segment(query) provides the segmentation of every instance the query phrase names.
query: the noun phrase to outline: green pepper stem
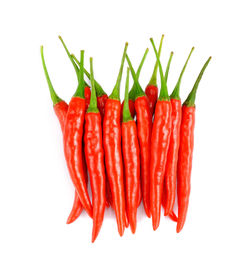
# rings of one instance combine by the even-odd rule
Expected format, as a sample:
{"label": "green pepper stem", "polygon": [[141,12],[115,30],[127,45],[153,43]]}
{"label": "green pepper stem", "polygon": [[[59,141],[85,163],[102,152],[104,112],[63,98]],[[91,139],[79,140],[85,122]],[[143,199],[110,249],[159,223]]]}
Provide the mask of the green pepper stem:
{"label": "green pepper stem", "polygon": [[64,41],[61,36],[58,36],[58,37],[60,40],[70,60],[75,70],[77,77],[79,83],[79,70],[76,64],[71,56],[71,55]]}
{"label": "green pepper stem", "polygon": [[187,98],[183,104],[184,105],[188,107],[194,107],[195,105],[195,101],[197,89],[199,85],[201,79],[205,70],[209,63],[211,59],[211,57],[210,56],[202,68],[199,74],[193,87],[193,88],[189,94]]}
{"label": "green pepper stem", "polygon": [[80,53],[80,67],[78,75],[78,78],[79,80],[77,89],[74,95],[74,97],[76,97],[85,98],[84,93],[85,86],[86,86],[84,81],[83,78],[84,70],[83,72],[84,60],[84,50],[81,50]]}
{"label": "green pepper stem", "polygon": [[167,83],[169,72],[170,67],[172,59],[174,53],[172,52],[171,51],[167,66],[165,74],[165,79],[166,85]]}
{"label": "green pepper stem", "polygon": [[[149,50],[148,47],[145,51],[145,52],[142,58],[136,73],[137,80],[139,80],[140,73],[143,65],[144,63]],[[133,100],[134,102],[135,98],[136,86],[135,82],[134,82],[132,87],[129,93],[129,99]]]}
{"label": "green pepper stem", "polygon": [[126,41],[124,49],[121,63],[117,79],[116,83],[112,92],[110,96],[111,99],[120,100],[120,87],[122,76],[122,74],[125,58],[128,45],[128,44]]}
{"label": "green pepper stem", "polygon": [[90,103],[87,111],[88,113],[91,112],[95,112],[95,113],[99,112],[98,108],[97,107],[97,101],[95,87],[94,75],[93,68],[93,59],[91,56],[90,61],[90,72],[91,88],[91,94]]}
{"label": "green pepper stem", "polygon": [[[106,93],[101,86],[96,80],[94,80],[96,92],[96,94],[99,98],[100,97],[104,95],[108,95]],[[79,65],[79,61],[77,59],[74,54],[71,54],[71,56],[75,62]],[[84,67],[84,72],[90,81],[90,74]]]}
{"label": "green pepper stem", "polygon": [[133,120],[133,119],[130,112],[129,105],[129,96],[128,92],[129,88],[129,68],[127,68],[127,72],[125,88],[125,94],[123,110],[123,122],[127,122]]}
{"label": "green pepper stem", "polygon": [[194,48],[193,46],[184,65],[180,74],[179,78],[175,87],[171,95],[170,94],[171,99],[175,99],[180,100],[180,98],[179,94],[181,81],[187,65],[192,53],[194,49]]}
{"label": "green pepper stem", "polygon": [[50,94],[53,104],[54,105],[55,105],[61,101],[63,100],[56,94],[56,93],[54,89],[48,73],[47,68],[45,62],[43,51],[43,46],[41,46],[40,49],[41,52],[41,56],[43,68],[47,82],[49,88]]}
{"label": "green pepper stem", "polygon": [[159,56],[156,49],[153,39],[154,38],[150,38],[151,44],[152,42],[153,49],[154,49],[157,60],[159,67],[160,74],[161,80],[161,88],[159,98],[159,100],[169,100],[169,97],[167,87],[163,73],[162,67]]}
{"label": "green pepper stem", "polygon": [[126,59],[128,63],[130,70],[134,81],[135,87],[136,85],[135,95],[135,99],[142,96],[145,96],[145,94],[139,83],[135,73],[134,69],[130,60],[127,54],[126,55]]}
{"label": "green pepper stem", "polygon": [[[157,86],[157,75],[158,65],[158,61],[156,60],[152,76],[148,84],[149,85]],[[161,54],[161,52],[162,47],[164,36],[164,35],[162,35],[158,51],[159,58]]]}

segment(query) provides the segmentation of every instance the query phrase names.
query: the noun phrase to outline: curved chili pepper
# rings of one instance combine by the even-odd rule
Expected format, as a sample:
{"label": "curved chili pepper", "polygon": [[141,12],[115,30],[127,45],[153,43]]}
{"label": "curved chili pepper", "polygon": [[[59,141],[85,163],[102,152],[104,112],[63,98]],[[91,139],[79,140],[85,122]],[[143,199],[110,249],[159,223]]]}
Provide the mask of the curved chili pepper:
{"label": "curved chili pepper", "polygon": [[[175,200],[176,188],[176,183],[178,154],[180,138],[181,113],[182,109],[181,104],[181,100],[179,94],[180,86],[183,75],[190,57],[194,49],[194,46],[191,50],[182,70],[176,85],[170,97],[171,105],[172,109],[171,120],[172,124],[171,125],[171,131],[169,148],[167,158],[167,162],[165,176],[166,202],[164,208],[165,212],[164,214],[166,217],[173,208]],[[165,78],[166,82],[167,80],[166,76]]]}
{"label": "curved chili pepper", "polygon": [[202,68],[199,74],[191,92],[189,94],[182,107],[182,118],[180,132],[180,143],[178,159],[177,170],[177,186],[178,208],[178,215],[177,226],[176,230],[178,234],[182,229],[184,225],[186,218],[188,208],[190,191],[190,187],[192,163],[192,159],[194,140],[195,111],[195,99],[198,86],[205,70],[211,59],[210,56]]}
{"label": "curved chili pepper", "polygon": [[151,141],[151,149],[150,172],[150,207],[152,215],[152,222],[153,228],[155,231],[158,227],[160,222],[161,210],[162,197],[163,185],[164,178],[167,159],[167,155],[169,144],[171,129],[171,105],[168,93],[167,87],[163,73],[162,68],[159,57],[152,38],[150,40],[153,46],[158,63],[161,79],[161,88],[159,98],[156,104],[154,121],[152,130]]}
{"label": "curved chili pepper", "polygon": [[[153,115],[155,110],[155,106],[158,98],[158,94],[157,77],[158,63],[156,59],[156,61],[152,76],[145,90],[145,92],[149,100],[149,105],[152,116]],[[159,56],[160,58],[162,46],[164,35],[162,35],[158,51]]]}
{"label": "curved chili pepper", "polygon": [[177,222],[178,218],[177,217],[173,211],[170,211],[168,215],[171,220],[175,222]]}
{"label": "curved chili pepper", "polygon": [[[107,95],[103,90],[99,84],[95,81],[95,86],[97,94],[97,100],[98,108],[101,114],[103,120],[105,103],[107,98]],[[79,82],[79,78],[78,76],[80,63],[74,55],[70,53],[66,45],[61,36],[59,36],[59,38],[76,72],[78,80]],[[85,99],[85,103],[86,105],[85,110],[86,112],[89,106],[91,93],[90,88],[85,82],[86,86],[84,91]],[[77,206],[81,203],[80,202],[77,198],[77,194],[75,194],[76,198],[75,198],[71,213],[69,217],[75,217],[74,212],[79,212],[81,208]],[[107,187],[106,185],[107,191],[107,201],[106,205],[108,208],[111,202],[111,196],[109,186],[107,181]],[[84,174],[86,170],[86,177],[87,175],[87,170],[85,158],[85,156],[83,153],[83,160]],[[90,75],[84,67],[84,73],[85,73],[90,80]],[[101,95],[100,97],[98,96]],[[84,151],[84,146],[83,149]]]}
{"label": "curved chili pepper", "polygon": [[[108,98],[108,96],[104,91],[100,85],[95,79],[94,81],[94,85],[96,90],[97,100],[97,106],[101,115],[102,120],[103,122],[104,113],[105,109],[105,105]],[[107,207],[112,206],[112,198],[111,191],[108,180],[106,178],[106,205]],[[74,54],[71,54],[71,56],[75,62],[79,65],[80,64],[76,57],[75,58]],[[90,74],[86,71],[88,70],[84,69],[84,72],[90,80]]]}
{"label": "curved chili pepper", "polygon": [[83,77],[83,59],[84,51],[81,51],[81,64],[79,72],[79,83],[76,91],[73,97],[70,102],[66,119],[65,123],[64,134],[64,148],[65,156],[68,168],[71,178],[79,197],[82,204],[87,213],[92,217],[92,208],[88,194],[87,189],[85,176],[84,176],[82,152],[83,152],[82,147],[83,127],[85,111],[85,104],[84,91],[85,87]]}
{"label": "curved chili pepper", "polygon": [[93,60],[94,59],[90,58],[90,69],[91,85],[92,89],[90,103],[89,107],[85,116],[85,132],[84,136],[85,150],[85,155],[91,184],[92,194],[93,216],[92,242],[94,242],[101,228],[104,216],[105,206],[105,180],[104,153],[102,141],[102,125],[101,116],[97,106],[96,92],[95,91],[93,69]]}
{"label": "curved chili pepper", "polygon": [[128,91],[129,85],[129,67],[127,73],[124,104],[123,112],[122,131],[122,146],[124,167],[125,173],[126,203],[128,218],[132,233],[135,233],[136,229],[137,219],[137,210],[139,198],[140,182],[140,158],[139,145],[137,135],[137,131],[136,124],[130,113],[128,100],[129,101]]}
{"label": "curved chili pepper", "polygon": [[121,127],[120,122],[121,114],[120,91],[120,86],[125,57],[128,44],[126,43],[124,50],[121,64],[117,80],[114,88],[106,103],[105,108],[105,113],[103,121],[103,142],[105,154],[105,161],[106,169],[108,180],[110,184],[112,195],[113,206],[115,211],[119,234],[122,236],[124,232],[125,220],[126,213],[125,208],[124,180],[123,173],[123,166],[121,146]]}
{"label": "curved chili pepper", "polygon": [[150,178],[149,174],[150,164],[150,147],[152,124],[152,115],[150,111],[148,99],[141,87],[138,81],[130,60],[126,54],[126,58],[129,65],[134,82],[136,86],[135,103],[135,107],[137,119],[137,131],[140,148],[140,160],[141,170],[142,192],[143,202],[146,215],[150,218]]}
{"label": "curved chili pepper", "polygon": [[[43,48],[41,45],[41,54],[43,66],[46,78],[49,88],[54,110],[56,114],[60,124],[62,132],[64,132],[64,129],[66,117],[68,109],[68,104],[60,98],[59,98],[54,89],[49,76],[45,62],[43,52]],[[67,220],[67,224],[69,224],[76,220],[80,215],[83,209],[77,194],[75,191],[75,197],[73,207],[71,212]],[[86,174],[86,180],[87,178],[87,172]]]}
{"label": "curved chili pepper", "polygon": [[[135,82],[129,92],[129,105],[130,113],[132,117],[133,119],[135,115],[135,108],[134,104],[135,100],[136,87]],[[136,74],[137,79],[139,80],[141,70],[144,63],[149,50],[148,48],[147,48],[142,58],[138,68]],[[121,110],[121,115],[123,112],[124,102],[123,100]]]}

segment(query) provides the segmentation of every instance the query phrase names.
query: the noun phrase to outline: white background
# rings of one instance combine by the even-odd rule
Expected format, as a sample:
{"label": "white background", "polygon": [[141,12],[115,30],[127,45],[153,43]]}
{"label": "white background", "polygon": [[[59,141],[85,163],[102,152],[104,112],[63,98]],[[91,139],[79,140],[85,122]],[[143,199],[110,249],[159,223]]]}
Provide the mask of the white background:
{"label": "white background", "polygon": [[[2,1],[0,7],[1,40],[0,45],[0,83],[1,95],[0,118],[1,122],[0,147],[0,271],[120,271],[249,271],[250,222],[249,217],[250,199],[249,195],[250,169],[249,163],[250,145],[249,119],[250,113],[249,66],[250,56],[249,27],[250,23],[248,1],[130,1],[46,1]],[[138,216],[138,227],[134,236],[128,228],[121,239],[118,234],[114,216],[110,210],[106,212],[104,223],[98,238],[94,244],[90,243],[92,223],[85,213],[72,225],[66,225],[66,220],[71,208],[74,192],[65,164],[62,145],[62,137],[58,121],[54,114],[40,59],[40,45],[44,44],[44,52],[51,79],[59,96],[69,101],[77,85],[75,73],[57,37],[60,33],[70,49],[78,55],[81,48],[86,50],[85,65],[89,67],[89,57],[94,56],[94,69],[96,78],[109,94],[114,86],[125,41],[129,42],[128,53],[136,67],[146,47],[150,50],[141,74],[141,83],[143,87],[148,83],[155,59],[149,39],[152,35],[158,45],[162,32],[165,36],[161,61],[165,69],[170,50],[175,52],[169,77],[169,92],[173,89],[179,73],[192,46],[196,46],[184,76],[180,94],[184,100],[191,88],[201,67],[209,56],[213,57],[202,79],[197,96],[197,110],[191,196],[188,217],[183,231],[177,235],[173,221],[162,217],[159,229],[154,233],[150,220],[146,218],[141,207]],[[121,91],[122,98],[125,84],[123,79]]]}

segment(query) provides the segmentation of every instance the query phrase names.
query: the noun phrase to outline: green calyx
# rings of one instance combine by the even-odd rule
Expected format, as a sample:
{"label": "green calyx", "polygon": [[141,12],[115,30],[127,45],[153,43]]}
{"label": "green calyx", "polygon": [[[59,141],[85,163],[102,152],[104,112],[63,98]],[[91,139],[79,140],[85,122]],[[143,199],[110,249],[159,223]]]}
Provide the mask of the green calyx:
{"label": "green calyx", "polygon": [[[101,86],[95,79],[94,82],[96,93],[97,96],[100,97],[104,95],[108,95],[106,93]],[[79,61],[77,59],[74,54],[71,54],[71,56],[75,62],[79,65]],[[84,73],[88,78],[90,81],[90,74],[84,67]]]}
{"label": "green calyx", "polygon": [[76,97],[85,98],[84,94],[84,90],[86,86],[86,85],[83,79],[84,71],[83,72],[84,60],[84,52],[82,49],[80,52],[80,67],[78,75],[79,82],[78,80],[78,86],[76,91],[74,95],[74,97]]}
{"label": "green calyx", "polygon": [[[152,76],[148,84],[149,85],[157,86],[157,75],[158,65],[158,61],[156,60]],[[162,35],[158,51],[159,58],[161,54],[162,45],[164,37],[164,35]]]}
{"label": "green calyx", "polygon": [[[64,41],[61,36],[58,36],[68,56],[73,66],[77,76],[78,81],[79,83],[79,69],[73,58],[70,53]],[[88,86],[88,85],[84,80],[85,85]],[[80,64],[79,61],[78,63]]]}
{"label": "green calyx", "polygon": [[[143,65],[144,63],[149,50],[148,47],[145,51],[145,52],[140,63],[136,73],[137,80],[139,80],[140,73]],[[134,82],[132,87],[129,93],[129,99],[134,101],[135,100],[136,90],[136,86],[135,82]]]}
{"label": "green calyx", "polygon": [[138,81],[138,77],[137,79],[134,69],[130,60],[128,56],[129,55],[126,55],[126,59],[128,63],[134,82],[135,86],[135,99],[139,97],[141,97],[145,96],[145,94]]}
{"label": "green calyx", "polygon": [[98,113],[99,111],[97,107],[97,101],[95,87],[94,75],[93,68],[93,58],[90,58],[90,72],[91,88],[91,94],[90,103],[88,108],[87,113],[91,112]]}
{"label": "green calyx", "polygon": [[174,53],[172,52],[171,51],[167,66],[165,74],[165,79],[166,85],[167,83],[169,72],[170,67],[172,59]]}
{"label": "green calyx", "polygon": [[48,73],[47,68],[45,62],[43,51],[43,46],[41,46],[40,49],[42,62],[43,68],[48,85],[50,93],[51,98],[53,103],[53,107],[54,106],[61,101],[63,101],[56,93],[54,89]]}
{"label": "green calyx", "polygon": [[122,74],[125,58],[128,45],[128,43],[126,43],[125,46],[123,53],[122,59],[119,72],[118,75],[116,83],[112,92],[110,96],[109,97],[110,99],[119,100],[120,100],[120,85],[122,77]]}
{"label": "green calyx", "polygon": [[188,107],[194,107],[195,105],[195,101],[197,89],[199,85],[201,79],[205,70],[209,63],[211,59],[211,57],[210,56],[202,68],[199,74],[193,87],[193,88],[189,94],[187,98],[183,104],[184,105]]}
{"label": "green calyx", "polygon": [[167,87],[163,73],[162,67],[159,56],[154,43],[153,38],[150,38],[151,44],[152,42],[153,49],[154,49],[157,60],[159,67],[160,76],[161,80],[161,85],[160,94],[158,99],[164,101],[169,100],[169,97]]}
{"label": "green calyx", "polygon": [[175,99],[180,100],[179,92],[180,88],[181,81],[187,65],[192,53],[194,49],[194,48],[193,46],[186,61],[183,67],[178,80],[176,85],[171,95],[170,96],[171,99]]}
{"label": "green calyx", "polygon": [[123,122],[127,122],[133,120],[133,119],[130,112],[129,105],[129,96],[128,92],[129,86],[129,68],[127,68],[126,84],[125,87],[125,94],[123,110]]}

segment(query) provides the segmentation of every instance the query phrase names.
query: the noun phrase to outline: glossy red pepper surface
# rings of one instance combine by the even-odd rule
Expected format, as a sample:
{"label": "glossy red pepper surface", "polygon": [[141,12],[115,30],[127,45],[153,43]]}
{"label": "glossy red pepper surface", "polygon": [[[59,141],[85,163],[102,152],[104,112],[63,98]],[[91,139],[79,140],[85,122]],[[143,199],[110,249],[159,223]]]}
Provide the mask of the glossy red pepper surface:
{"label": "glossy red pepper surface", "polygon": [[71,178],[79,197],[84,208],[92,218],[92,208],[90,200],[88,195],[87,188],[86,184],[87,182],[84,175],[82,153],[82,149],[83,127],[85,111],[85,99],[78,97],[73,97],[70,102],[66,119],[64,133],[64,151],[67,164]]}
{"label": "glossy red pepper surface", "polygon": [[177,168],[178,154],[180,138],[180,130],[182,110],[181,100],[177,99],[170,99],[172,111],[171,116],[171,129],[170,140],[167,158],[165,177],[166,200],[164,210],[165,208],[165,214],[164,214],[166,217],[173,208],[175,200],[176,186]]}
{"label": "glossy red pepper surface", "polygon": [[142,96],[135,99],[135,107],[137,119],[137,132],[139,141],[140,149],[140,158],[141,172],[142,194],[143,202],[145,211],[147,216],[150,217],[151,213],[150,212],[150,152],[151,142],[152,120],[152,116],[150,111],[149,104],[148,100],[146,96]]}
{"label": "glossy red pepper surface", "polygon": [[152,215],[153,227],[154,231],[158,228],[160,221],[161,206],[162,200],[163,182],[165,173],[167,158],[167,154],[169,145],[171,129],[171,105],[170,101],[164,101],[158,100],[155,110],[155,115],[151,138],[151,149],[150,172],[150,207]]}
{"label": "glossy red pepper surface", "polygon": [[182,111],[182,119],[180,131],[180,142],[178,162],[177,175],[177,183],[178,205],[178,215],[177,232],[180,232],[184,225],[187,213],[190,191],[190,186],[192,163],[192,159],[194,140],[195,113],[195,107],[188,107],[183,104]]}
{"label": "glossy red pepper surface", "polygon": [[103,142],[105,154],[105,161],[107,177],[111,188],[112,196],[113,207],[115,211],[119,234],[122,236],[124,232],[125,222],[125,202],[123,165],[121,147],[121,115],[120,117],[121,109],[121,104],[119,100],[111,99],[109,98],[106,103],[105,108],[105,114],[103,122]]}
{"label": "glossy red pepper surface", "polygon": [[148,98],[149,102],[149,107],[152,115],[153,115],[155,111],[155,107],[158,97],[158,87],[155,85],[147,85],[146,90],[145,88],[145,92]]}
{"label": "glossy red pepper surface", "polygon": [[109,95],[105,94],[101,96],[97,96],[97,105],[101,115],[102,119],[103,119],[105,111],[105,105],[108,98],[108,96]]}
{"label": "glossy red pepper surface", "polygon": [[102,140],[102,127],[101,116],[99,112],[87,112],[85,118],[85,133],[84,137],[85,147],[85,154],[91,185],[92,194],[93,216],[93,221],[92,242],[94,242],[99,232],[102,225],[104,215],[106,198],[105,200],[105,177],[104,158],[104,154]]}

